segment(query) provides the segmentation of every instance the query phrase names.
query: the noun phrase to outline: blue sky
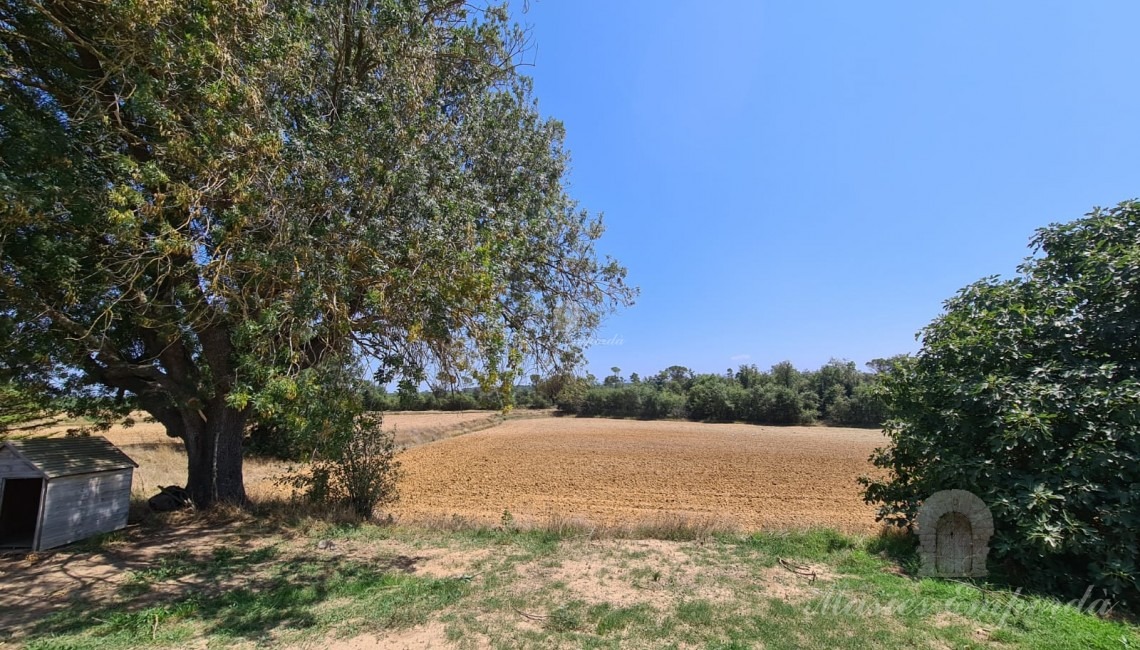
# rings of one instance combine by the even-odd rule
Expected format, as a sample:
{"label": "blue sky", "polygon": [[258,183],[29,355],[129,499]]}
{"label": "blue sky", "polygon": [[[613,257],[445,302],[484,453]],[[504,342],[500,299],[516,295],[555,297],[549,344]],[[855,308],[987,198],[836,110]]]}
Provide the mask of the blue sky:
{"label": "blue sky", "polygon": [[599,248],[621,261],[642,293],[636,305],[608,319],[598,335],[619,344],[594,346],[588,351],[589,369],[601,378],[615,365],[645,375],[675,363],[713,373],[748,362],[765,367],[785,359],[811,369],[836,356],[859,362],[918,349],[914,334],[940,312],[942,301],[967,284],[990,274],[1013,274],[1036,227],[1080,217],[1092,207],[1140,196],[1140,48],[1140,2],[777,2],[698,3],[531,0],[526,13],[518,3],[515,17],[530,28],[533,46],[526,56],[541,111],[566,123],[573,162],[569,191],[589,210],[604,213],[608,230]]}

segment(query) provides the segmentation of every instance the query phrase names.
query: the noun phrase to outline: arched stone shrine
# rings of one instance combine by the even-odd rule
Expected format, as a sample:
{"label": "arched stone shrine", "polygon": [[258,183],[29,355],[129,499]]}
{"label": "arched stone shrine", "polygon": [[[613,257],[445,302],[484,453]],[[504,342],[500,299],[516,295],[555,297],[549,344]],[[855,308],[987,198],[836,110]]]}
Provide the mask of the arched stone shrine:
{"label": "arched stone shrine", "polygon": [[918,575],[940,577],[983,577],[987,574],[986,561],[989,549],[989,541],[993,533],[993,519],[988,507],[979,497],[966,490],[943,490],[935,493],[925,500],[920,508],[916,519],[917,533],[919,538],[921,567]]}

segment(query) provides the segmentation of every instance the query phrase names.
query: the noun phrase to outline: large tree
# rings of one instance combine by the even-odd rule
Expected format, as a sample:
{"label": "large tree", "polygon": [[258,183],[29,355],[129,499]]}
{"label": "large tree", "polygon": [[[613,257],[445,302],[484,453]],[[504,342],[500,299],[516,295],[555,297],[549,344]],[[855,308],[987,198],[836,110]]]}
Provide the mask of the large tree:
{"label": "large tree", "polygon": [[252,418],[271,418],[303,391],[305,372],[323,365],[343,366],[364,355],[378,360],[382,371],[416,376],[424,366],[508,388],[524,363],[572,364],[582,341],[608,309],[632,299],[621,266],[594,253],[601,222],[578,209],[563,189],[567,161],[559,122],[542,119],[514,62],[523,39],[502,8],[439,0],[202,0],[0,0],[0,337],[3,372],[23,386],[70,395],[77,409],[105,414],[140,406],[186,443],[189,491],[200,505],[243,501],[242,437]]}
{"label": "large tree", "polygon": [[1096,584],[1118,597],[1140,602],[1140,495],[1140,241],[1140,202],[1127,202],[1109,210],[1097,210],[1082,219],[1040,230],[1033,242],[1036,253],[1021,266],[1019,276],[1009,279],[988,278],[967,287],[946,303],[946,311],[922,332],[922,349],[912,358],[897,358],[884,365],[890,419],[885,427],[893,445],[877,452],[873,460],[887,475],[867,482],[867,500],[881,503],[881,516],[903,522],[912,521],[919,503],[935,491],[954,488],[971,490],[990,506],[995,519],[994,557],[1009,570],[1042,587],[1061,592]]}

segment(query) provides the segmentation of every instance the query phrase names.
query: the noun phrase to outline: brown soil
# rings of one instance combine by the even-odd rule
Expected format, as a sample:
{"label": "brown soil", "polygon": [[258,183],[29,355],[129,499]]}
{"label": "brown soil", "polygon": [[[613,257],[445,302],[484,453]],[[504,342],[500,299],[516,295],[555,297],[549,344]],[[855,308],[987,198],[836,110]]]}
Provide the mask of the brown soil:
{"label": "brown soil", "polygon": [[[752,529],[827,526],[851,532],[875,531],[874,508],[863,503],[856,477],[874,472],[867,460],[872,450],[887,441],[877,430],[816,427],[760,427],[755,425],[570,418],[524,413],[500,423],[498,414],[485,411],[460,412],[401,412],[385,414],[385,427],[396,432],[398,445],[412,447],[400,455],[405,471],[395,515],[406,521],[435,522],[459,518],[485,524],[499,524],[507,510],[516,523],[548,525],[555,520],[618,527],[633,525]],[[115,427],[103,434],[139,463],[133,490],[139,498],[154,495],[160,486],[185,483],[185,461],[180,441],[166,436],[162,426],[140,420],[133,428]],[[246,489],[253,500],[286,497],[289,492],[274,481],[288,470],[287,462],[246,459]],[[51,432],[61,436],[67,426]]]}
{"label": "brown soil", "polygon": [[760,427],[751,425],[597,419],[545,418],[504,422],[495,428],[410,449],[401,456],[405,472],[396,514],[406,521],[437,520],[455,515],[498,524],[507,510],[516,523],[548,521],[552,517],[580,517],[609,526],[673,514],[700,519],[728,520],[745,529],[827,526],[851,532],[874,531],[874,507],[863,503],[857,477],[874,471],[867,460],[873,449],[887,442],[879,431],[816,427]]}

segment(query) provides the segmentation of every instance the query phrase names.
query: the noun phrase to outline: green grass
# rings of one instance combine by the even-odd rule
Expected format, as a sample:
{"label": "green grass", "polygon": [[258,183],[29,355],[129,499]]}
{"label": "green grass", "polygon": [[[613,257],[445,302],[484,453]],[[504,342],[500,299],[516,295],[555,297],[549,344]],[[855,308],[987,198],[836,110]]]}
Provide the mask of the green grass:
{"label": "green grass", "polygon": [[[826,530],[715,536],[663,545],[624,540],[601,540],[580,531],[518,530],[506,527],[449,530],[383,526],[315,525],[294,540],[266,535],[258,548],[230,547],[169,553],[126,575],[111,598],[75,602],[45,619],[16,640],[33,649],[175,648],[204,643],[212,647],[242,644],[275,645],[368,633],[379,635],[434,620],[443,624],[445,641],[460,647],[484,643],[496,648],[562,647],[829,648],[1140,648],[1140,633],[1134,623],[1098,617],[1042,596],[1025,595],[1003,585],[914,578],[899,570],[914,566],[914,543],[904,536],[854,538]],[[426,558],[460,554],[472,559],[448,578],[422,571]],[[784,569],[794,564],[812,565],[822,576],[815,580]],[[336,541],[336,552],[317,551],[316,542],[325,538]],[[180,584],[201,585],[188,590],[173,589]]]}

